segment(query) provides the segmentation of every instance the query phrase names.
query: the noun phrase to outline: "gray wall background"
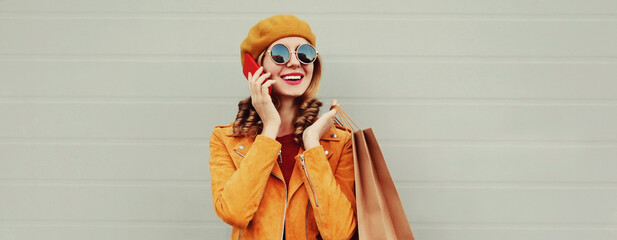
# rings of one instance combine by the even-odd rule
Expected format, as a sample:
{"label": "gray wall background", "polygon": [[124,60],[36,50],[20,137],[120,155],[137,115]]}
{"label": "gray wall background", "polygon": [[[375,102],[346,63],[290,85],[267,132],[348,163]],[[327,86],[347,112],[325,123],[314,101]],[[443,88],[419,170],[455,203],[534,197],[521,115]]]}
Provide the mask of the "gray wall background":
{"label": "gray wall background", "polygon": [[248,95],[239,60],[239,45],[250,27],[259,20],[276,13],[292,13],[309,22],[318,38],[317,45],[325,63],[320,97],[327,105],[334,97],[361,126],[373,128],[379,138],[417,239],[544,239],[617,239],[617,0],[563,0],[303,1],[248,1],[238,2],[177,0],[173,1],[119,0],[93,1],[65,0],[0,0],[0,240],[78,239],[227,239],[231,229],[216,217],[211,202],[208,143],[213,126],[234,120],[237,102]]}

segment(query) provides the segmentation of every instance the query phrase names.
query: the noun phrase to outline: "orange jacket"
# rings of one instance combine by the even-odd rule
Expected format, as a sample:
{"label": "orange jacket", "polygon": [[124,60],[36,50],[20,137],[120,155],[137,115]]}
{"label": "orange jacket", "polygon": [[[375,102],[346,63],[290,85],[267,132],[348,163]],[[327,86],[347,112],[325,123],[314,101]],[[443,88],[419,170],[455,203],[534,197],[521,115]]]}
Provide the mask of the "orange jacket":
{"label": "orange jacket", "polygon": [[354,232],[356,224],[353,157],[350,134],[336,127],[332,127],[320,140],[321,145],[305,151],[302,146],[296,158],[296,164],[288,185],[284,182],[282,172],[276,161],[281,145],[278,141],[261,135],[254,138],[232,136],[232,125],[215,127],[210,142],[210,167],[212,183],[212,194],[215,211],[220,218],[233,227],[231,239],[282,239],[283,232],[286,239],[317,239],[318,235],[324,239],[349,239]]}

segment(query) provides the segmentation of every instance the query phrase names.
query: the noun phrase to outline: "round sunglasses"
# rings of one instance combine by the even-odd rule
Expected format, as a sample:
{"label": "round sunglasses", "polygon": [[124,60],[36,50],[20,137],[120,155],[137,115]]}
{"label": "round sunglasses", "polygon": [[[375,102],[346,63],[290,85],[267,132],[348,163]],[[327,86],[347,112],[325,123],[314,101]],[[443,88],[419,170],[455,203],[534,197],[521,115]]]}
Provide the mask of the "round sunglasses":
{"label": "round sunglasses", "polygon": [[304,64],[309,64],[315,61],[317,57],[318,53],[312,45],[308,44],[303,44],[297,47],[296,51],[289,51],[286,45],[280,44],[275,44],[271,49],[265,52],[270,54],[271,58],[275,63],[280,65],[285,64],[290,60],[290,54],[294,53],[299,61]]}

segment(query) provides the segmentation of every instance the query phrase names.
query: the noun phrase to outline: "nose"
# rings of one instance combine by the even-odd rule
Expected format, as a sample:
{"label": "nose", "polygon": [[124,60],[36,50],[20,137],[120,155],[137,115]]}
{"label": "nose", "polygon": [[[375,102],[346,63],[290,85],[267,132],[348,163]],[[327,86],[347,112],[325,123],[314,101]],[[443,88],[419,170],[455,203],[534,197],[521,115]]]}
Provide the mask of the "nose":
{"label": "nose", "polygon": [[290,68],[296,68],[300,67],[301,64],[298,58],[296,53],[295,52],[291,52],[290,55],[291,55],[289,61],[287,63],[287,67]]}

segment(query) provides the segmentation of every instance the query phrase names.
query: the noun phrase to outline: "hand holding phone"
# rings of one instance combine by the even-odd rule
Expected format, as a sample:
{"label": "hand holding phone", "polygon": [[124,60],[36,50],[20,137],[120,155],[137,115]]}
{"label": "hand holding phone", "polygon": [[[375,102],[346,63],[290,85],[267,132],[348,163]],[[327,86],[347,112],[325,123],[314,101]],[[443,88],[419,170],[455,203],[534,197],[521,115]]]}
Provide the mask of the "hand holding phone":
{"label": "hand holding phone", "polygon": [[[249,53],[246,53],[244,59],[243,68],[243,72],[245,76],[247,79],[247,81],[249,77],[248,75],[249,73],[254,74],[260,67],[257,63]],[[269,86],[269,94],[271,94],[272,88],[272,86]],[[270,79],[266,79],[262,84],[268,81]],[[263,74],[265,72],[262,72],[262,76]]]}

